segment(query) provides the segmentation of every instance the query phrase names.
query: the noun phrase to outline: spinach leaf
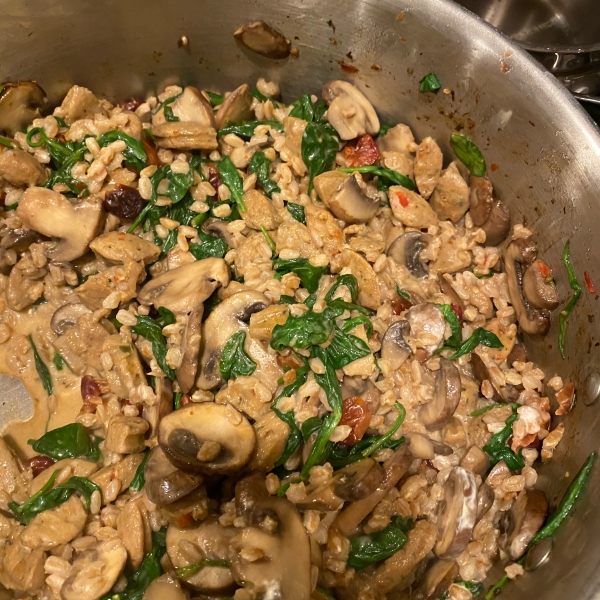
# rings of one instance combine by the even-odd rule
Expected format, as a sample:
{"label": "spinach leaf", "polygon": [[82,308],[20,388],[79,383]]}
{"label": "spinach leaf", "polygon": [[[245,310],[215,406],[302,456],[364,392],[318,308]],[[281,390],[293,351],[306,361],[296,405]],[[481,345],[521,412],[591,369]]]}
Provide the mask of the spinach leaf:
{"label": "spinach leaf", "polygon": [[[482,415],[496,408],[503,408],[508,405],[505,403],[496,403],[481,408],[474,411],[470,413],[470,417],[477,417]],[[510,404],[514,408],[518,408],[519,404]]]}
{"label": "spinach leaf", "polygon": [[307,168],[309,175],[309,179],[308,194],[312,191],[314,178],[318,175],[333,168],[336,154],[339,148],[339,141],[335,129],[327,122],[320,121],[308,123],[303,133],[301,147],[301,153],[303,161]]}
{"label": "spinach leaf", "polygon": [[306,220],[305,209],[302,205],[290,202],[288,202],[286,206],[287,209],[294,219],[303,224],[306,225]]}
{"label": "spinach leaf", "polygon": [[78,423],[71,423],[62,427],[49,431],[37,440],[29,439],[28,443],[35,452],[48,456],[57,461],[69,458],[75,458],[82,457],[94,462],[100,461],[101,453],[98,447],[98,442],[93,441],[86,432],[82,424]]}
{"label": "spinach leaf", "polygon": [[[18,206],[18,202],[17,202],[7,205],[4,206],[4,212],[8,212],[16,210]],[[46,186],[41,186],[44,187]]]}
{"label": "spinach leaf", "polygon": [[256,364],[248,355],[244,349],[244,344],[246,337],[246,331],[240,330],[232,335],[226,343],[223,349],[220,360],[219,368],[222,378],[226,381],[242,376],[249,376],[256,370]]}
{"label": "spinach leaf", "polygon": [[459,159],[472,174],[477,177],[484,177],[487,169],[485,158],[479,149],[468,136],[456,134],[452,134],[450,141],[451,145],[456,155]]}
{"label": "spinach leaf", "polygon": [[296,118],[302,119],[308,122],[312,122],[314,118],[314,107],[309,94],[303,94],[299,99],[294,102],[293,107],[289,114],[289,116]]}
{"label": "spinach leaf", "polygon": [[357,172],[362,173],[370,173],[378,176],[380,180],[384,180],[385,185],[384,190],[391,185],[400,185],[412,191],[416,191],[416,187],[413,181],[409,178],[391,169],[375,166],[367,166],[343,168],[337,170],[347,173]]}
{"label": "spinach leaf", "polygon": [[308,293],[313,293],[317,291],[321,276],[327,273],[327,267],[316,267],[310,264],[309,260],[305,258],[287,259],[279,258],[273,261],[273,268],[275,272],[275,278],[280,279],[284,274],[292,272],[296,274],[300,279],[304,288],[310,292]]}
{"label": "spinach leaf", "polygon": [[377,135],[377,138],[379,138],[387,134],[390,129],[394,127],[393,125],[381,125],[380,129]]}
{"label": "spinach leaf", "polygon": [[260,230],[265,238],[270,248],[272,253],[272,257],[276,255],[276,244],[272,237],[264,226],[265,225],[260,225]]}
{"label": "spinach leaf", "polygon": [[169,98],[162,102],[162,106],[165,119],[168,122],[178,122],[181,120],[176,116],[175,116],[172,109],[171,104],[181,96],[184,93],[182,92],[175,96]]}
{"label": "spinach leaf", "polygon": [[63,367],[64,369],[65,362],[61,355],[57,352],[55,352],[53,356],[52,362],[57,370],[58,371],[62,371]]}
{"label": "spinach leaf", "polygon": [[224,100],[223,96],[217,93],[210,91],[206,91],[205,89],[205,92],[208,97],[210,102],[213,107],[216,107],[222,104]]}
{"label": "spinach leaf", "polygon": [[232,133],[242,138],[249,139],[253,136],[256,128],[261,125],[267,125],[280,132],[284,131],[283,124],[276,120],[266,120],[262,121],[252,121],[239,124],[230,125],[219,130],[217,134],[218,137],[222,137],[228,134]]}
{"label": "spinach leaf", "polygon": [[312,434],[320,429],[322,423],[322,419],[318,417],[311,417],[302,423],[301,428],[301,432],[304,442],[307,442]]}
{"label": "spinach leaf", "polygon": [[26,525],[30,523],[35,516],[45,511],[59,506],[68,500],[75,491],[81,493],[84,497],[88,506],[90,502],[92,493],[95,491],[101,492],[99,486],[88,479],[81,477],[73,476],[65,482],[53,488],[53,486],[58,476],[59,472],[57,469],[46,483],[37,493],[33,495],[25,502],[19,505],[15,502],[8,503],[8,506],[20,523]]}
{"label": "spinach leaf", "polygon": [[[161,329],[169,323],[162,324],[148,316],[138,316],[136,325],[132,326],[131,330],[135,333],[142,336],[151,342],[154,356],[158,364],[161,369],[170,380],[175,380],[175,372],[166,362],[167,348],[166,341]],[[160,306],[159,313],[161,309],[167,310]]]}
{"label": "spinach leaf", "polygon": [[212,567],[231,568],[231,564],[226,560],[207,559],[181,567],[175,568],[176,576],[185,581],[197,574],[201,570],[206,567]]}
{"label": "spinach leaf", "polygon": [[189,248],[190,253],[197,259],[200,260],[211,257],[217,257],[222,258],[227,252],[229,248],[226,242],[220,238],[207,234],[200,229],[198,233],[201,244],[191,244]]}
{"label": "spinach leaf", "polygon": [[479,345],[484,345],[491,348],[497,348],[495,349],[503,348],[503,345],[500,340],[496,335],[489,331],[480,327],[475,329],[472,335],[465,341],[459,347],[448,359],[452,361],[470,352]]}
{"label": "spinach leaf", "polygon": [[150,451],[148,451],[144,457],[143,461],[140,464],[136,470],[135,474],[130,484],[130,489],[136,492],[141,490],[145,484],[145,472],[146,466],[150,456]]}
{"label": "spinach leaf", "polygon": [[370,338],[373,334],[373,325],[370,319],[365,316],[360,316],[348,319],[344,322],[340,328],[344,332],[350,332],[351,330],[359,325],[365,326],[366,328],[367,337]]}
{"label": "spinach leaf", "polygon": [[115,141],[119,140],[123,141],[127,144],[126,148],[122,152],[126,164],[140,171],[148,165],[148,158],[142,142],[138,139],[132,137],[121,131],[113,130],[105,133],[98,137],[97,141],[100,147],[104,147]]}
{"label": "spinach leaf", "polygon": [[462,329],[457,315],[449,304],[434,304],[442,313],[446,321],[450,326],[452,334],[445,342],[445,346],[452,348],[460,348],[462,341]]}
{"label": "spinach leaf", "polygon": [[281,191],[279,187],[270,177],[270,168],[271,162],[265,155],[264,151],[260,150],[255,152],[248,165],[248,170],[256,175],[258,183],[260,184],[268,198],[272,198],[272,193]]}
{"label": "spinach leaf", "polygon": [[0,145],[2,145],[11,149],[15,148],[14,143],[8,138],[0,135]]}
{"label": "spinach leaf", "polygon": [[492,436],[487,444],[483,445],[483,450],[487,453],[490,459],[490,465],[493,466],[503,460],[511,471],[515,471],[523,468],[526,465],[520,455],[515,453],[507,444],[508,440],[513,435],[512,425],[519,417],[517,410],[519,405],[513,405],[513,412],[510,417],[506,420],[504,428]]}
{"label": "spinach leaf", "polygon": [[349,290],[351,297],[351,302],[355,303],[357,299],[359,291],[358,286],[358,282],[355,276],[350,274],[337,276],[337,279],[328,291],[325,297],[325,302],[330,303],[333,299],[335,293],[339,287],[344,286]]}
{"label": "spinach leaf", "polygon": [[350,548],[347,565],[359,570],[390,557],[406,544],[408,540],[407,534],[412,527],[412,520],[406,521],[401,517],[396,515],[391,518],[391,523],[383,530],[370,535],[356,536],[350,538]]}
{"label": "spinach leaf", "polygon": [[441,87],[439,80],[435,74],[436,73],[431,72],[422,79],[419,83],[419,91],[422,93],[433,92],[437,92]]}
{"label": "spinach leaf", "polygon": [[231,193],[231,197],[235,202],[240,212],[246,212],[246,207],[243,198],[243,181],[235,166],[229,157],[224,157],[216,166],[222,181],[229,189]]}
{"label": "spinach leaf", "polygon": [[53,381],[49,370],[38,351],[31,334],[28,337],[28,338],[33,351],[35,367],[42,384],[49,397],[53,392]]}
{"label": "spinach leaf", "polygon": [[280,296],[280,304],[295,304],[297,303],[296,299],[292,296],[286,295],[284,294]]}
{"label": "spinach leaf", "polygon": [[334,326],[334,334],[326,350],[329,362],[334,369],[340,369],[350,363],[371,354],[371,350],[366,342],[354,335],[346,333],[336,326]]}
{"label": "spinach leaf", "polygon": [[570,241],[566,242],[563,252],[563,262],[567,271],[570,286],[574,293],[568,303],[559,315],[559,329],[558,344],[562,359],[565,359],[565,346],[566,323],[569,316],[574,309],[576,304],[581,296],[582,290],[574,270],[570,261]]}

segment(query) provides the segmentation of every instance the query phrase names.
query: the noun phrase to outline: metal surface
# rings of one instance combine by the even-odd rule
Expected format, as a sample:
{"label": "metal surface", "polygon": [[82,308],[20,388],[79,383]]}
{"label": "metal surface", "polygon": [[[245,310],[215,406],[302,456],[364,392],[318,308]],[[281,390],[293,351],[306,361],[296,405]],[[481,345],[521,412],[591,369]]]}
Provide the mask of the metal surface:
{"label": "metal surface", "polygon": [[[287,101],[307,91],[318,94],[322,85],[331,78],[350,78],[374,102],[384,123],[407,122],[418,139],[430,134],[440,142],[448,161],[451,157],[448,139],[456,129],[471,135],[487,157],[496,191],[510,206],[515,223],[524,220],[536,233],[541,255],[556,273],[562,305],[571,295],[560,254],[567,239],[571,239],[571,258],[582,283],[584,269],[600,285],[600,247],[597,242],[600,223],[600,140],[597,128],[563,87],[530,57],[483,22],[447,0],[201,0],[105,0],[101,2],[86,0],[0,0],[0,80],[36,78],[56,103],[74,81],[114,100],[124,100],[176,80],[222,91],[261,76],[278,81]],[[600,512],[595,505],[600,493],[600,472],[597,467],[588,494],[579,502],[575,516],[558,533],[550,562],[510,584],[505,596],[515,600],[530,598],[585,600],[594,597],[600,578]],[[600,303],[585,288],[580,301],[570,319],[566,342],[567,360],[561,361],[557,348],[558,312],[549,335],[543,340],[525,340],[531,358],[543,366],[548,378],[557,373],[583,390],[584,381],[600,365]],[[554,504],[589,453],[600,445],[600,412],[580,401],[566,419],[566,434],[555,455],[556,459],[541,468],[539,483]],[[262,18],[286,33],[300,57],[276,62],[252,55],[237,46],[232,36],[235,27]],[[452,94],[418,94],[418,81],[432,69]],[[354,76],[341,71],[340,60],[359,68]],[[176,43],[185,34],[190,44],[180,49]]]}

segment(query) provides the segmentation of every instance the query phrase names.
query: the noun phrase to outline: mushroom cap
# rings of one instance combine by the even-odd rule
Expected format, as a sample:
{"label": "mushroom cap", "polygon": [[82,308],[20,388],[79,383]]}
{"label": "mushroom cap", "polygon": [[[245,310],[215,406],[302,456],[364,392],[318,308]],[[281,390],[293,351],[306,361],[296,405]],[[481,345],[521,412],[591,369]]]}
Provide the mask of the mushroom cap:
{"label": "mushroom cap", "polygon": [[[159,425],[158,441],[166,456],[173,465],[187,472],[212,474],[225,474],[238,471],[249,461],[256,443],[256,437],[253,427],[241,413],[231,406],[208,402],[206,403],[190,403],[166,416]],[[208,453],[203,456],[204,448]]]}
{"label": "mushroom cap", "polygon": [[404,335],[410,333],[410,325],[408,321],[404,320],[400,320],[389,326],[382,339],[381,346],[381,358],[386,360],[394,371],[398,369],[406,360],[412,352],[410,347],[404,339]]}
{"label": "mushroom cap", "polygon": [[430,431],[435,431],[441,429],[450,421],[460,401],[461,391],[461,383],[460,374],[456,366],[450,361],[444,358],[440,358],[440,368],[436,376],[434,392],[432,400],[420,406],[418,410],[418,420]]}
{"label": "mushroom cap", "polygon": [[291,47],[291,42],[281,33],[263,21],[257,21],[251,24],[246,25],[238,29],[234,32],[234,37],[250,50],[262,56],[272,59],[283,59],[289,56]]}
{"label": "mushroom cap", "polygon": [[230,270],[226,262],[221,258],[212,257],[183,265],[159,275],[144,285],[138,294],[138,299],[141,304],[149,305],[153,304],[156,308],[163,306],[176,313],[189,313],[197,306],[202,303],[220,286],[226,287],[230,280]]}
{"label": "mushroom cap", "polygon": [[36,83],[32,81],[19,81],[3,84],[0,94],[0,132],[3,132],[10,136],[14,136],[18,132],[22,131],[36,118],[40,116],[40,109],[46,100],[46,95],[43,89]]}
{"label": "mushroom cap", "polygon": [[390,245],[386,254],[394,259],[396,263],[406,267],[415,278],[423,278],[428,275],[428,271],[426,267],[420,259],[420,253],[427,245],[432,240],[431,236],[415,231],[411,231],[398,236]]}
{"label": "mushroom cap", "polygon": [[183,355],[180,365],[176,370],[176,376],[182,392],[186,394],[193,388],[197,374],[201,339],[201,323],[204,310],[203,305],[199,305],[193,309],[189,317],[183,333],[181,347]]}
{"label": "mushroom cap", "polygon": [[349,174],[338,171],[328,171],[314,178],[314,185],[320,198],[336,217],[349,224],[364,223],[376,215],[379,210],[379,198],[369,198],[363,191],[359,183],[359,175],[355,173]]}
{"label": "mushroom cap", "polygon": [[234,249],[238,247],[234,237],[227,228],[228,223],[220,219],[210,217],[202,225],[202,230],[206,233],[217,237],[225,241],[229,247]]}
{"label": "mushroom cap", "polygon": [[248,84],[243,84],[228,95],[219,107],[215,116],[218,129],[222,129],[228,125],[251,120],[253,114],[251,108],[253,100]]}
{"label": "mushroom cap", "polygon": [[510,213],[507,206],[500,200],[493,197],[493,187],[491,182],[487,176],[483,177],[476,177],[471,175],[469,182],[470,188],[469,199],[470,209],[470,214],[474,225],[483,229],[486,234],[486,245],[495,246],[501,243],[506,237],[510,229]]}
{"label": "mushroom cap", "polygon": [[443,342],[446,328],[446,322],[441,312],[437,307],[430,303],[423,303],[411,307],[405,314],[405,318],[409,322],[410,326],[411,337],[430,354],[439,348]]}
{"label": "mushroom cap", "polygon": [[225,345],[231,336],[239,330],[248,330],[248,324],[252,314],[265,309],[270,303],[267,297],[259,292],[249,290],[234,294],[219,304],[210,314],[206,320],[203,327],[200,369],[197,385],[200,389],[208,390],[216,387],[222,383],[219,365],[222,352]]}
{"label": "mushroom cap", "polygon": [[507,552],[512,560],[516,560],[522,556],[533,538],[544,524],[548,510],[548,502],[543,491],[535,489],[527,489],[520,492],[506,516]]}
{"label": "mushroom cap", "polygon": [[165,573],[151,582],[144,593],[142,600],[187,600],[187,595],[182,589],[178,579],[171,573]]}
{"label": "mushroom cap", "polygon": [[421,583],[416,591],[415,600],[422,600],[437,599],[446,593],[459,574],[459,568],[458,563],[454,560],[436,560],[429,566]]}
{"label": "mushroom cap", "polygon": [[56,262],[65,262],[74,260],[84,255],[103,223],[104,213],[101,200],[97,197],[93,196],[74,202],[58,192],[49,189],[38,187],[29,187],[23,194],[17,208],[17,213],[24,226],[46,236],[60,239],[54,247],[47,251],[47,257]]}
{"label": "mushroom cap", "polygon": [[[202,93],[196,88],[192,86],[187,86],[179,97],[175,100],[170,105],[174,115],[182,122],[191,122],[215,129],[217,128],[213,110],[211,105]],[[153,118],[153,125],[159,125],[166,122],[163,110],[159,110]]]}
{"label": "mushroom cap", "polygon": [[362,92],[350,83],[339,80],[335,80],[326,84],[322,91],[323,99],[328,103],[327,120],[336,130],[342,140],[350,140],[366,134],[375,135],[379,132],[380,124],[378,117],[372,105]]}
{"label": "mushroom cap", "polygon": [[55,311],[50,321],[50,327],[57,335],[64,335],[67,331],[69,329],[74,326],[82,315],[87,314],[92,314],[92,311],[82,303],[70,303],[62,306]]}
{"label": "mushroom cap", "polygon": [[559,299],[556,289],[552,283],[547,281],[543,273],[542,264],[540,260],[535,260],[525,271],[523,275],[522,284],[523,294],[530,304],[539,309],[555,310],[559,304]]}

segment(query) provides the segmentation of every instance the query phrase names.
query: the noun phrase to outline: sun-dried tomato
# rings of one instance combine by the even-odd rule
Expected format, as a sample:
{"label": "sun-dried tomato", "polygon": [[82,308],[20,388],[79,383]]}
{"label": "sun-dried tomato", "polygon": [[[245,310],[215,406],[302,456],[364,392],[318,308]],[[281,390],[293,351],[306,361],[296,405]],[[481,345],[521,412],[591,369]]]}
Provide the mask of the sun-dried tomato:
{"label": "sun-dried tomato", "polygon": [[453,312],[454,312],[458,319],[461,327],[462,327],[464,322],[463,317],[463,311],[461,306],[457,304],[453,303],[451,303],[451,308]]}
{"label": "sun-dried tomato", "polygon": [[214,164],[210,163],[207,166],[209,175],[208,176],[209,183],[212,185],[216,191],[222,183],[220,176],[217,169]]}
{"label": "sun-dried tomato", "polygon": [[392,313],[395,315],[399,315],[403,312],[413,307],[411,301],[401,296],[397,296],[392,302]]}
{"label": "sun-dried tomato", "polygon": [[44,455],[38,455],[33,457],[26,461],[26,466],[31,468],[34,477],[35,477],[54,464],[56,463],[52,458]]}
{"label": "sun-dried tomato", "polygon": [[122,104],[122,109],[125,111],[129,111],[134,112],[143,102],[143,100],[137,99],[133,99],[133,98],[129,100]]}
{"label": "sun-dried tomato", "polygon": [[343,408],[342,417],[339,424],[351,426],[352,430],[347,438],[339,444],[346,446],[352,446],[361,440],[369,426],[371,418],[371,414],[364,400],[358,396],[348,398],[343,401]]}
{"label": "sun-dried tomato", "polygon": [[347,144],[343,153],[349,167],[368,166],[376,164],[380,157],[379,150],[376,143],[370,135],[366,134],[361,137]]}
{"label": "sun-dried tomato", "polygon": [[84,401],[94,397],[99,397],[101,393],[99,385],[95,378],[89,375],[83,375],[81,382],[81,396]]}

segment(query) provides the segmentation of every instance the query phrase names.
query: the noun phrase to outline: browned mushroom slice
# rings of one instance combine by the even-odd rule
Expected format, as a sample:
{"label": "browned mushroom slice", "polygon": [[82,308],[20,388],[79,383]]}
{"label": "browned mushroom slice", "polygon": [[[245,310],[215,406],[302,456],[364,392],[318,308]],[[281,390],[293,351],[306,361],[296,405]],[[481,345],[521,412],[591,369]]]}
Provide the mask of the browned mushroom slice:
{"label": "browned mushroom slice", "polygon": [[461,467],[454,467],[448,479],[444,485],[444,498],[439,507],[437,523],[438,527],[437,541],[434,550],[435,554],[441,558],[456,558],[468,545],[477,516],[477,485],[474,475]]}
{"label": "browned mushroom slice", "polygon": [[486,234],[486,245],[496,246],[502,242],[508,234],[510,229],[510,213],[507,207],[501,200],[493,197],[493,187],[488,177],[477,177],[471,176],[469,181],[470,185],[470,193],[469,197],[470,209],[470,214],[474,225],[483,229]]}
{"label": "browned mushroom slice", "polygon": [[495,496],[494,492],[491,487],[484,483],[479,488],[477,495],[477,521],[479,521],[489,510],[492,506],[495,500]]}
{"label": "browned mushroom slice", "polygon": [[[273,497],[257,501],[253,514],[253,521],[257,526],[243,528],[230,543],[233,551],[232,564],[232,572],[237,583],[244,586],[253,597],[274,598],[280,597],[289,600],[309,600],[311,592],[311,555],[309,539],[299,513],[292,503],[282,498]],[[256,560],[247,556],[246,549],[257,549],[263,552],[263,557]],[[265,531],[268,523],[269,534]]]}
{"label": "browned mushroom slice", "polygon": [[0,151],[0,178],[2,178],[12,185],[17,187],[24,186],[30,186],[42,183],[47,179],[46,173],[44,167],[29,153],[19,149],[6,149],[2,148]]}
{"label": "browned mushroom slice", "polygon": [[185,150],[214,150],[218,148],[217,135],[216,130],[212,127],[193,122],[181,122],[167,122],[151,127],[151,133],[155,136],[157,147],[162,148]]}
{"label": "browned mushroom slice", "polygon": [[506,359],[508,367],[512,367],[513,363],[517,361],[525,363],[528,359],[527,358],[527,352],[525,346],[521,342],[517,341],[513,347]]}
{"label": "browned mushroom slice", "polygon": [[415,600],[421,600],[438,599],[445,593],[457,577],[459,573],[459,568],[458,563],[454,560],[435,560],[432,565],[428,567],[423,580],[416,591],[414,596]]}
{"label": "browned mushroom slice", "polygon": [[180,584],[176,577],[171,573],[165,573],[151,582],[144,593],[142,600],[187,600],[188,596],[182,589]]}
{"label": "browned mushroom slice", "polygon": [[535,260],[525,271],[523,275],[522,286],[524,296],[535,308],[542,309],[553,310],[557,308],[559,304],[558,294],[554,285],[547,266],[541,260]]}
{"label": "browned mushroom slice", "polygon": [[143,418],[148,422],[150,428],[149,433],[149,438],[154,438],[158,432],[158,426],[160,422],[164,417],[172,412],[173,408],[173,386],[171,380],[164,376],[155,376],[155,393],[157,400],[155,404],[143,406],[142,413]]}
{"label": "browned mushroom slice", "polygon": [[252,110],[251,108],[253,100],[248,84],[243,84],[232,92],[225,98],[224,102],[220,105],[215,117],[218,129],[222,129],[228,125],[248,121],[252,118]]}
{"label": "browned mushroom slice", "polygon": [[101,200],[94,195],[74,203],[61,194],[49,189],[38,187],[30,187],[24,193],[17,208],[17,214],[25,227],[32,229],[45,236],[59,238],[58,243],[46,253],[51,260],[59,262],[71,261],[82,256],[87,250],[90,243],[95,237],[103,222],[104,213]]}
{"label": "browned mushroom slice", "polygon": [[376,215],[380,207],[378,198],[371,198],[366,195],[360,185],[357,173],[348,174],[337,171],[330,171],[317,176],[313,182],[318,195],[335,216],[349,224],[364,223]]}
{"label": "browned mushroom slice", "polygon": [[423,303],[412,307],[406,312],[405,317],[410,325],[411,336],[417,343],[421,347],[431,354],[441,346],[444,340],[444,336],[446,329],[446,322],[441,312],[437,307],[430,303]]}
{"label": "browned mushroom slice", "polygon": [[326,84],[322,91],[323,99],[328,103],[327,119],[338,133],[342,140],[350,140],[366,134],[375,135],[379,132],[380,124],[378,117],[372,105],[362,92],[350,83],[339,80],[335,80]]}
{"label": "browned mushroom slice", "polygon": [[277,30],[263,21],[258,21],[251,24],[243,26],[235,31],[234,37],[250,50],[262,56],[272,59],[283,59],[289,56],[292,42]]}
{"label": "browned mushroom slice", "polygon": [[228,222],[215,218],[209,218],[202,224],[202,230],[208,234],[219,238],[226,242],[229,247],[233,249],[237,248],[237,244],[234,237],[227,228]]}
{"label": "browned mushroom slice", "polygon": [[85,314],[92,314],[92,311],[82,303],[70,303],[65,305],[64,305],[55,311],[50,321],[50,327],[57,335],[63,335],[78,322],[79,318]]}
{"label": "browned mushroom slice", "polygon": [[184,330],[181,346],[183,353],[181,364],[176,370],[176,376],[182,392],[187,394],[193,388],[197,374],[201,339],[201,323],[204,309],[203,305],[198,305],[191,313]]}
{"label": "browned mushroom slice", "polygon": [[420,406],[418,412],[418,417],[421,423],[430,431],[435,431],[441,429],[444,425],[450,421],[455,412],[460,400],[461,390],[461,383],[459,371],[453,363],[444,358],[440,358],[440,368],[436,376],[434,391],[432,400]]}
{"label": "browned mushroom slice", "polygon": [[537,532],[541,529],[545,521],[548,508],[548,502],[543,491],[534,489],[528,489],[520,492],[506,516],[507,523],[506,528],[507,538],[506,549],[512,561],[520,558]]}
{"label": "browned mushroom slice", "polygon": [[230,270],[226,262],[220,258],[212,257],[183,265],[159,275],[144,285],[137,295],[141,304],[166,307],[176,313],[188,313],[204,301],[220,286],[225,287],[230,281]]}
{"label": "browned mushroom slice", "polygon": [[[228,557],[231,541],[237,530],[233,528],[222,527],[216,518],[212,517],[207,519],[200,524],[182,529],[172,525],[168,527],[166,537],[167,554],[174,568],[186,567],[202,560],[214,560],[225,561]],[[208,566],[203,568],[193,575],[184,579],[185,585],[199,592],[212,596],[216,595],[220,596],[232,590],[234,583],[231,568]]]}
{"label": "browned mushroom slice", "polygon": [[489,456],[478,446],[473,444],[467,451],[460,463],[460,466],[480,476],[484,476],[489,468]]}
{"label": "browned mushroom slice", "polygon": [[191,403],[165,417],[160,424],[158,436],[159,443],[171,463],[185,471],[212,474],[225,474],[239,471],[249,460],[255,447],[256,437],[253,428],[246,418],[232,406],[212,403]]}
{"label": "browned mushroom slice", "polygon": [[145,482],[144,489],[146,494],[151,501],[160,506],[168,505],[186,496],[200,486],[203,481],[203,476],[184,472],[172,465],[160,447],[155,447],[151,452],[145,470]]}
{"label": "browned mushroom slice", "polygon": [[[474,377],[480,385],[485,380],[489,381],[492,385],[494,392],[494,394],[491,399],[497,401],[511,402],[517,399],[520,393],[520,389],[510,384],[507,384],[497,389],[488,369],[484,362],[479,355],[474,352],[471,355],[471,363]],[[522,389],[522,385],[518,387]],[[511,365],[513,363],[507,363]]]}
{"label": "browned mushroom slice", "polygon": [[32,81],[19,81],[0,85],[0,131],[12,136],[16,133],[23,130],[36,118],[40,116],[40,109],[46,101],[46,95],[43,89],[36,83]]}
{"label": "browned mushroom slice", "polygon": [[412,231],[403,234],[397,237],[390,245],[386,253],[388,256],[392,257],[397,264],[406,267],[415,278],[425,278],[428,274],[428,270],[421,260],[420,253],[433,238],[429,235],[419,232]]}
{"label": "browned mushroom slice", "polygon": [[[216,123],[212,107],[203,94],[196,88],[188,85],[184,90],[182,94],[173,101],[170,106],[174,116],[178,118],[180,122],[191,122],[216,129]],[[158,125],[166,122],[163,110],[159,110],[153,117],[153,124]]]}
{"label": "browned mushroom slice", "polygon": [[389,326],[382,339],[381,346],[381,358],[387,361],[395,372],[406,360],[411,354],[411,349],[404,339],[404,335],[410,334],[410,325],[408,321],[404,320],[400,320]]}
{"label": "browned mushroom slice", "polygon": [[505,254],[505,268],[510,299],[520,326],[523,331],[531,335],[545,335],[550,327],[550,312],[545,309],[537,309],[531,305],[525,299],[521,288],[523,271],[534,261],[537,253],[537,247],[531,238],[521,238],[510,242]]}
{"label": "browned mushroom slice", "polygon": [[254,472],[242,478],[235,484],[235,499],[236,515],[243,517],[246,524],[250,523],[253,511],[257,501],[263,500],[269,496],[266,486],[266,476],[264,473]]}

